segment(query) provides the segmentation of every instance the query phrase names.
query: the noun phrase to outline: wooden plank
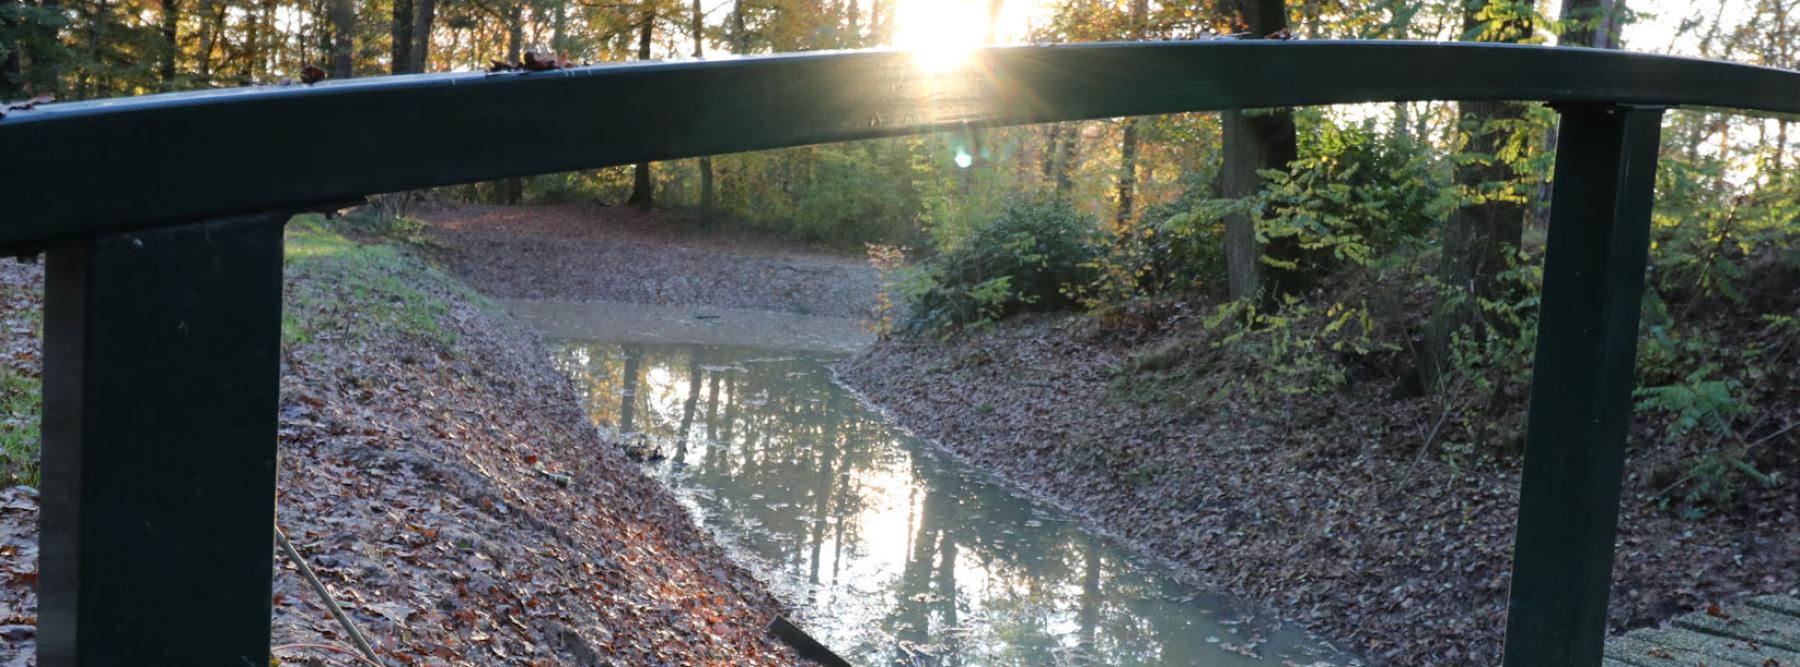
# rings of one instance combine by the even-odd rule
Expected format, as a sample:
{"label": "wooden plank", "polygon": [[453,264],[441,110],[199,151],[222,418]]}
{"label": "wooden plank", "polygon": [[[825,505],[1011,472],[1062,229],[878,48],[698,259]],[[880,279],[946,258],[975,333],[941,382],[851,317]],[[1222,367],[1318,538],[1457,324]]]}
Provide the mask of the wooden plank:
{"label": "wooden plank", "polygon": [[1741,667],[1800,666],[1800,601],[1791,596],[1763,596],[1725,607],[1719,615],[1699,611],[1676,619],[1666,628],[1636,630],[1607,641],[1605,655],[1608,660],[1633,667],[1673,667],[1677,665],[1733,665]]}
{"label": "wooden plank", "polygon": [[1375,41],[1210,40],[985,48],[949,72],[922,68],[914,54],[894,50],[776,55],[721,60],[605,65],[536,73],[464,73],[376,77],[314,85],[269,86],[48,105],[0,117],[0,142],[10,159],[0,161],[0,247],[15,248],[57,238],[344,202],[368,194],[657,160],[998,125],[1222,109],[1409,100],[1490,99],[1704,106],[1800,114],[1800,72],[1619,51],[1517,45]]}
{"label": "wooden plank", "polygon": [[1800,619],[1800,598],[1788,596],[1764,596],[1749,600],[1746,604],[1755,608],[1772,613],[1785,615]]}
{"label": "wooden plank", "polygon": [[1717,664],[1722,662],[1745,667],[1764,667],[1762,658],[1752,657],[1747,651],[1727,650],[1700,650],[1656,642],[1651,636],[1627,634],[1607,641],[1607,655],[1645,667],[1672,667],[1679,665]]}
{"label": "wooden plank", "polygon": [[1748,606],[1739,606],[1728,611],[1729,618],[1722,618],[1704,613],[1692,614],[1680,618],[1673,622],[1675,626],[1702,633],[1740,640],[1751,641],[1761,645],[1792,651],[1800,651],[1800,623],[1795,623],[1793,617],[1764,611]]}
{"label": "wooden plank", "polygon": [[[1659,644],[1642,637],[1627,635],[1610,639],[1606,645],[1606,656],[1631,663],[1640,667],[1673,667],[1677,665],[1685,665],[1690,666],[1710,662],[1718,662],[1722,657],[1685,648]],[[1749,667],[1762,667],[1760,666],[1726,658],[1731,664]]]}
{"label": "wooden plank", "polygon": [[1792,665],[1800,665],[1800,653],[1760,644],[1752,644],[1738,639],[1721,637],[1679,628],[1672,627],[1653,631],[1641,629],[1641,637],[1659,644],[1712,655],[1748,654],[1758,660],[1758,667],[1762,667],[1761,662],[1771,658]]}

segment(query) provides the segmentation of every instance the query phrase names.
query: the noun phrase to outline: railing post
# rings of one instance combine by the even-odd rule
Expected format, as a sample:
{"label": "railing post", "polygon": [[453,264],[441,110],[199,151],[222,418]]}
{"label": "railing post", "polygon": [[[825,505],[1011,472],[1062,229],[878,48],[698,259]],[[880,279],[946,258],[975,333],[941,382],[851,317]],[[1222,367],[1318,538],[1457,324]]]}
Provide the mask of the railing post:
{"label": "railing post", "polygon": [[1561,115],[1520,501],[1504,659],[1507,667],[1550,667],[1601,665],[1627,426],[1630,416],[1637,329],[1645,272],[1662,109],[1595,104],[1560,106]]}
{"label": "railing post", "polygon": [[44,385],[39,656],[44,667],[139,664],[268,666],[282,270],[282,216],[268,215],[82,239],[48,253],[44,321]]}

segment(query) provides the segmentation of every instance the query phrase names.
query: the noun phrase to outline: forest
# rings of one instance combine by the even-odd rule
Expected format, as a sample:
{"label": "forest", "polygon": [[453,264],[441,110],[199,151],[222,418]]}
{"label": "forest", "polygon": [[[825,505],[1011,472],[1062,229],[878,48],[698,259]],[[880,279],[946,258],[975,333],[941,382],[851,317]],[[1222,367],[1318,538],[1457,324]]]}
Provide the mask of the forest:
{"label": "forest", "polygon": [[[420,202],[636,208],[663,224],[865,258],[881,284],[866,325],[881,342],[845,374],[871,397],[958,395],[959,387],[1039,388],[1073,376],[1038,418],[1068,437],[1036,463],[1097,484],[1057,499],[1096,508],[1088,517],[1139,518],[1136,499],[1255,498],[1269,487],[1242,485],[1226,453],[1182,473],[1175,462],[1210,453],[1172,451],[1215,424],[1284,451],[1245,476],[1281,488],[1339,483],[1371,460],[1370,491],[1335,513],[1290,510],[1295,524],[1446,507],[1469,532],[1420,539],[1455,554],[1476,534],[1464,580],[1505,569],[1509,513],[1523,448],[1558,124],[1554,108],[1526,103],[1445,101],[1198,113],[998,127],[541,175],[370,198],[381,217],[406,219]],[[296,85],[373,76],[692,59],[862,48],[912,49],[929,68],[985,45],[1200,39],[1472,41],[1666,53],[1786,69],[1800,68],[1798,0],[846,0],[0,0],[0,100],[19,105],[229,87]],[[1793,546],[1741,547],[1792,530],[1800,467],[1800,179],[1791,119],[1676,108],[1664,117],[1637,361],[1624,517],[1648,527],[1623,531],[1613,629],[1654,625],[1675,612],[1705,609],[1708,595],[1793,591]],[[1483,579],[1466,595],[1421,590],[1362,630],[1338,620],[1313,620],[1372,655],[1399,664],[1432,664],[1430,642],[1452,645],[1475,663],[1494,657],[1502,581]],[[1232,592],[1294,613],[1320,601],[1283,599],[1282,581],[1337,581],[1325,608],[1430,571],[1372,540],[1349,555],[1307,541],[1319,535],[1282,525],[1308,557],[1287,580],[1245,574],[1289,555],[1247,544],[1241,563],[1209,572]],[[1014,407],[997,397],[993,403],[899,406],[901,418],[1004,423]],[[7,482],[36,483],[34,428],[0,430]],[[1721,541],[1692,556],[1703,583],[1693,585],[1657,540],[1695,533]],[[1211,538],[1131,533],[1155,551],[1191,566]],[[1367,582],[1337,570],[1353,555],[1380,561]],[[4,370],[0,396],[10,402],[36,387]],[[1139,426],[1166,417],[1185,432],[1115,429],[1109,418]],[[1003,468],[1013,443],[967,458]],[[927,422],[924,435],[952,438],[960,427]],[[1398,648],[1377,630],[1418,630]],[[581,113],[579,109],[520,109],[520,127],[534,114]],[[691,414],[701,373],[695,357],[688,403]],[[1077,384],[1104,395],[1064,401]],[[406,134],[406,118],[369,118]],[[1040,469],[1010,476],[1052,485]],[[1641,590],[1671,598],[1617,601]],[[1003,343],[1029,352],[1003,357]]]}
{"label": "forest", "polygon": [[[1230,393],[1283,400],[1377,382],[1396,398],[1433,396],[1445,405],[1429,444],[1439,457],[1501,461],[1519,453],[1557,115],[1539,104],[1432,102],[1188,114],[996,128],[637,165],[445,188],[443,196],[498,204],[575,202],[663,208],[694,227],[740,228],[867,254],[885,280],[871,324],[881,336],[944,337],[1027,311],[1081,311],[1108,327],[1186,328],[1120,375],[1122,394],[1178,402]],[[392,74],[508,68],[526,62],[601,63],[896,46],[940,54],[981,44],[1186,39],[1411,39],[1503,42],[1667,52],[1789,69],[1800,55],[1790,0],[1627,5],[1619,0],[1216,0],[1194,3],[1080,0],[729,0],[588,2],[557,0],[6,0],[0,7],[0,100],[68,100]],[[1791,169],[1790,120],[1677,110],[1665,122],[1639,365],[1638,411],[1659,425],[1664,443],[1681,453],[1664,474],[1669,505],[1700,515],[1742,486],[1776,486],[1795,457],[1780,406],[1794,406],[1791,372],[1800,325],[1799,180]]]}

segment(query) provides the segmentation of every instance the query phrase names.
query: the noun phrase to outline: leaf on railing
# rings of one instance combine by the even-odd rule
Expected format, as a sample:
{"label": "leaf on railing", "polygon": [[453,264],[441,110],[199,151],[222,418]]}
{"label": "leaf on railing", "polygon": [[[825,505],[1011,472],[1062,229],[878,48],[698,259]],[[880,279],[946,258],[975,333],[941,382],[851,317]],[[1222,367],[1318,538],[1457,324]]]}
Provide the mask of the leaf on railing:
{"label": "leaf on railing", "polygon": [[308,85],[312,85],[324,80],[328,77],[327,73],[322,69],[316,66],[308,65],[302,70],[300,79],[301,83]]}
{"label": "leaf on railing", "polygon": [[571,63],[566,54],[560,52],[552,53],[533,51],[526,51],[523,56],[522,62],[517,63],[497,60],[493,61],[487,72],[494,73],[519,71],[526,72],[537,72],[557,70],[570,67]]}
{"label": "leaf on railing", "polygon": [[0,106],[0,118],[3,118],[7,112],[18,111],[29,111],[34,109],[37,105],[50,103],[55,100],[54,95],[47,93],[43,93],[26,100],[5,103]]}

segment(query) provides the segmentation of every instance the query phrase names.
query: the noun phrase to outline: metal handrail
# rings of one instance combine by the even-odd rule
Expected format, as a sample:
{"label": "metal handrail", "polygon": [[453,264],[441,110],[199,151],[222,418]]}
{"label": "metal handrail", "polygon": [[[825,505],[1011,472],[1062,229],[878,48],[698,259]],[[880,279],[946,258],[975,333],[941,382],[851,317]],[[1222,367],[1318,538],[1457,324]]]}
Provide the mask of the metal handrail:
{"label": "metal handrail", "polygon": [[806,53],[696,61],[598,65],[535,73],[462,73],[380,77],[307,85],[265,86],[47,105],[0,119],[0,189],[0,249],[72,237],[279,209],[333,204],[376,193],[613,165],[947,130],[973,125],[1008,125],[1189,111],[1413,100],[1513,100],[1705,107],[1800,115],[1800,72],[1669,56],[1579,48],[1432,42],[1209,40],[984,48],[952,71],[930,72],[909,52],[890,50]]}

